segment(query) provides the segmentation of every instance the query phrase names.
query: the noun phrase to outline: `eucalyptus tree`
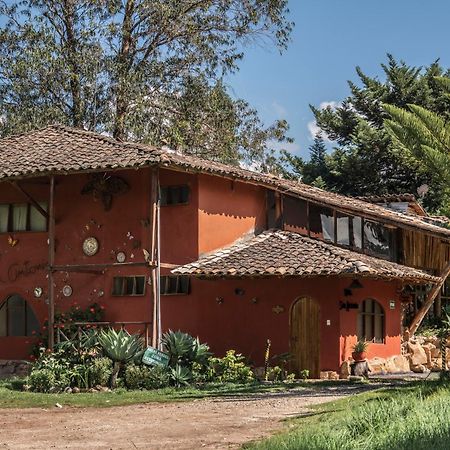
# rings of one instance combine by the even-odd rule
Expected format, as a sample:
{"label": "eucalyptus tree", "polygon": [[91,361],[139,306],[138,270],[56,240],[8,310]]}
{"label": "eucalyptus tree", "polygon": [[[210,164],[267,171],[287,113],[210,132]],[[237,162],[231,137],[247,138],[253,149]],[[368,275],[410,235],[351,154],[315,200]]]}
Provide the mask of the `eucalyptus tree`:
{"label": "eucalyptus tree", "polygon": [[273,139],[286,140],[287,123],[280,121],[267,128],[245,101],[233,99],[222,82],[223,77],[238,70],[247,46],[257,43],[273,44],[282,52],[288,45],[293,24],[288,18],[287,0],[22,0],[1,3],[0,12],[6,19],[0,29],[0,110],[3,134],[25,130],[52,122],[58,122],[111,134],[119,140],[132,139],[159,145],[167,144],[188,152],[236,163],[242,157],[263,161],[270,152],[269,144]]}

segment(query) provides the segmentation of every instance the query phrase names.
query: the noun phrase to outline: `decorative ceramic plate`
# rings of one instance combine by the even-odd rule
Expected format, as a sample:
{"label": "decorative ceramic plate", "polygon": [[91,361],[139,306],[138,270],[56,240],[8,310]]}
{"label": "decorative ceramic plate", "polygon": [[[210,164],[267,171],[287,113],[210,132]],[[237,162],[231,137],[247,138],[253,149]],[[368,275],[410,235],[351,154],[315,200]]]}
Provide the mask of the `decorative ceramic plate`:
{"label": "decorative ceramic plate", "polygon": [[62,290],[63,295],[66,297],[70,297],[72,294],[73,290],[71,286],[69,285],[65,285]]}
{"label": "decorative ceramic plate", "polygon": [[91,256],[95,255],[98,251],[99,249],[99,245],[98,240],[94,237],[87,237],[83,242],[83,246],[82,246],[84,254],[87,256]]}
{"label": "decorative ceramic plate", "polygon": [[116,260],[118,263],[122,263],[125,262],[126,258],[126,254],[125,253],[121,251],[116,254]]}

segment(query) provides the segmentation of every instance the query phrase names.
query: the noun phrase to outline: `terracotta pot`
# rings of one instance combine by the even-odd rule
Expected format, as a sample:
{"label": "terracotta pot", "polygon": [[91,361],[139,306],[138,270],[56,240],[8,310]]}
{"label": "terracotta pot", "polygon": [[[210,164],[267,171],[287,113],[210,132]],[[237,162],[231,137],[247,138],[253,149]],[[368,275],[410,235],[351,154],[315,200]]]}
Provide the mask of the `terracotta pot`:
{"label": "terracotta pot", "polygon": [[366,352],[353,352],[352,354],[352,358],[356,361],[362,361],[366,359]]}

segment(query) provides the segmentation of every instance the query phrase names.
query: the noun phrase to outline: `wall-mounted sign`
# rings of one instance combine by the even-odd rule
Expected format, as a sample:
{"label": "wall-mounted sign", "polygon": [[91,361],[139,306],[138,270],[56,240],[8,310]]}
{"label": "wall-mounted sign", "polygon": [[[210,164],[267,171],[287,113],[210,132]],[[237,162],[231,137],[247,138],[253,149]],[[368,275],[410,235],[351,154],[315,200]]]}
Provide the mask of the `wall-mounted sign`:
{"label": "wall-mounted sign", "polygon": [[93,256],[98,252],[99,248],[99,244],[98,240],[94,237],[88,237],[83,241],[82,250],[83,248],[83,253],[87,256]]}
{"label": "wall-mounted sign", "polygon": [[40,298],[42,296],[43,290],[41,287],[35,287],[34,290],[34,295],[36,298]]}
{"label": "wall-mounted sign", "polygon": [[389,305],[389,306],[391,310],[395,309],[395,300],[390,300]]}
{"label": "wall-mounted sign", "polygon": [[39,271],[47,269],[47,263],[31,264],[28,260],[23,263],[15,263],[9,266],[6,279],[0,276],[0,282],[15,282],[20,278],[29,276],[34,274]]}
{"label": "wall-mounted sign", "polygon": [[165,353],[157,349],[152,347],[148,347],[145,352],[142,358],[142,362],[147,365],[154,366],[160,366],[167,367],[169,363],[170,357]]}

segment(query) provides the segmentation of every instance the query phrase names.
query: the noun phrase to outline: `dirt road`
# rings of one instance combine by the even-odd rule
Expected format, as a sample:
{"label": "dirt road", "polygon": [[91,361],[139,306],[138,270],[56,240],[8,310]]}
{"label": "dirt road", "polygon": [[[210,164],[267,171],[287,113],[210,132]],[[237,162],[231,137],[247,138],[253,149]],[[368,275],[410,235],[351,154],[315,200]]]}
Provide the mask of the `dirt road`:
{"label": "dirt road", "polygon": [[359,392],[364,388],[354,386],[341,386],[309,389],[301,389],[278,393],[253,394],[243,397],[234,397],[206,399],[175,403],[153,403],[111,408],[72,408],[68,407],[49,409],[8,409],[0,410],[0,449],[163,449],[237,448],[242,443],[269,435],[283,426],[282,419],[296,416],[308,411],[308,406],[329,401]]}

